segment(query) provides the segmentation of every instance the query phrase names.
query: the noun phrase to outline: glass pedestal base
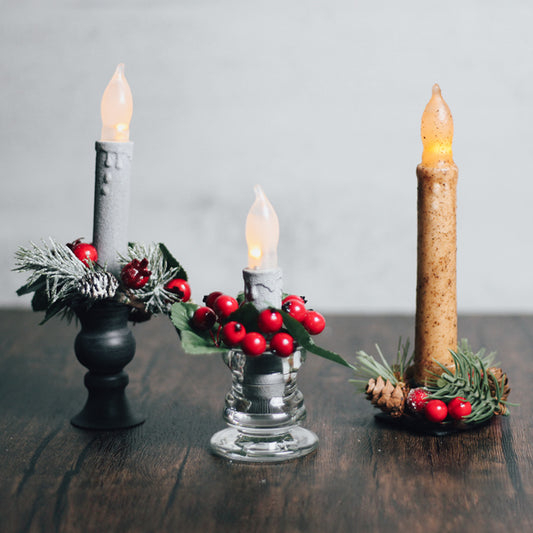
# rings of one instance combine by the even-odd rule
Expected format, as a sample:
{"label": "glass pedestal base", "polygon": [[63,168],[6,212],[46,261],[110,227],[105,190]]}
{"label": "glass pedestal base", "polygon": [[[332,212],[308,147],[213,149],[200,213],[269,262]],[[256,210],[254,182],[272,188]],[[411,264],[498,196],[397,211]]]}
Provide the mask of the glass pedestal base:
{"label": "glass pedestal base", "polygon": [[239,349],[230,350],[223,355],[223,360],[232,372],[232,387],[226,396],[223,416],[228,427],[214,434],[210,442],[211,451],[215,454],[234,461],[255,462],[278,462],[302,457],[314,451],[318,446],[318,437],[311,431],[300,426],[307,415],[303,396],[297,385],[297,373],[306,358],[305,350],[299,348],[288,357],[280,357],[269,351],[257,357],[248,357]]}
{"label": "glass pedestal base", "polygon": [[234,461],[253,462],[279,462],[302,457],[316,450],[318,446],[318,438],[313,432],[297,425],[276,429],[271,428],[263,430],[259,429],[254,430],[229,427],[218,432],[212,436],[210,443],[211,451],[215,454]]}

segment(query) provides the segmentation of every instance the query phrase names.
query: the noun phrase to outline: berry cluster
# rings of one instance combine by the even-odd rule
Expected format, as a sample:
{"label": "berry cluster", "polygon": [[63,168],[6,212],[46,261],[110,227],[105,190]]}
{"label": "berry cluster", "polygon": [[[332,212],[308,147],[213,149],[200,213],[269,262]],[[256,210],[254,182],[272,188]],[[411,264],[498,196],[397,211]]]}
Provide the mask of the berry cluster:
{"label": "berry cluster", "polygon": [[407,397],[407,407],[413,414],[420,415],[424,415],[428,421],[436,423],[442,423],[447,417],[457,421],[461,420],[468,416],[472,411],[471,403],[462,397],[456,397],[450,400],[447,405],[444,401],[437,399],[429,399],[429,393],[426,389],[419,387],[411,390]]}
{"label": "berry cluster", "polygon": [[[221,342],[228,348],[240,347],[247,356],[256,357],[262,354],[268,349],[281,357],[289,357],[297,347],[294,337],[284,327],[284,320],[281,311],[270,307],[258,313],[254,320],[245,324],[232,315],[239,310],[240,306],[236,299],[216,290],[203,298],[205,305],[196,309],[191,319],[191,327],[200,332],[209,331],[215,346],[219,347]],[[313,310],[306,310],[306,300],[296,295],[288,295],[283,299],[282,310],[301,324],[310,335],[317,335],[325,329],[325,319],[321,314]]]}

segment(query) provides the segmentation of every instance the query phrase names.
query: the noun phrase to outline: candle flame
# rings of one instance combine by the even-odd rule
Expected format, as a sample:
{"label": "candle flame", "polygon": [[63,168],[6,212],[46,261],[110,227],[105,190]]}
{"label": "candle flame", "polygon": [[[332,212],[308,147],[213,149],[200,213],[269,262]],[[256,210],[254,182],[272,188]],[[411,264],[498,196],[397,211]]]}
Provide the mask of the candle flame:
{"label": "candle flame", "polygon": [[453,164],[452,146],[453,136],[453,119],[450,110],[448,106],[442,97],[440,88],[438,84],[434,84],[432,90],[432,96],[425,109],[422,116],[421,127],[421,134],[423,146],[422,165],[429,167],[441,167]]}
{"label": "candle flame", "polygon": [[129,125],[132,117],[133,105],[131,90],[124,74],[124,64],[120,63],[117,67],[113,76],[106,88],[103,95],[101,103],[102,130],[101,137],[101,141],[107,141],[124,142],[129,141]]}
{"label": "candle flame", "polygon": [[259,185],[254,188],[256,197],[254,202],[249,211],[246,222],[246,238],[248,246],[248,267],[258,269],[272,269],[277,268],[277,249],[279,238],[279,222],[275,210]]}

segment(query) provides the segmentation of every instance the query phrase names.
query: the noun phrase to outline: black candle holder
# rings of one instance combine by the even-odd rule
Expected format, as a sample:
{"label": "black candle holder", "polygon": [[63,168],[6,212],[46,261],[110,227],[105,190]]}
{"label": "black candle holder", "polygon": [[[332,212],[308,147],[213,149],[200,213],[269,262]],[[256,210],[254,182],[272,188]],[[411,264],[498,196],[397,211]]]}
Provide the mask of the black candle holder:
{"label": "black candle holder", "polygon": [[89,370],[85,375],[84,382],[88,390],[88,397],[84,407],[71,421],[74,426],[85,429],[101,430],[124,429],[142,424],[145,418],[133,412],[126,396],[125,389],[129,381],[128,375],[123,369],[134,358],[136,343],[128,324],[129,307],[112,301],[101,301],[86,309],[78,308],[76,312],[81,324],[81,330],[75,339],[75,351],[78,361]]}

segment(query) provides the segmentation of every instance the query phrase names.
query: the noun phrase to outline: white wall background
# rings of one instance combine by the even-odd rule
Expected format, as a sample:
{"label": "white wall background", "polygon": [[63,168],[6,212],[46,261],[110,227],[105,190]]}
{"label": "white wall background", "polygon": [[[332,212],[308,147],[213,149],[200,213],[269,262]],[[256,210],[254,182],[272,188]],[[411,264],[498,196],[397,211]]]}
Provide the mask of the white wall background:
{"label": "white wall background", "polygon": [[164,241],[188,270],[195,300],[214,288],[233,293],[241,289],[241,268],[246,265],[245,218],[253,199],[253,185],[260,182],[278,212],[281,230],[279,255],[287,290],[307,295],[315,308],[329,312],[412,312],[414,308],[416,265],[416,168],[422,149],[419,134],[420,117],[437,81],[455,117],[454,157],[460,170],[458,218],[458,301],[461,312],[533,312],[532,248],[533,140],[533,2],[490,0],[435,2],[420,0],[407,2],[366,0],[265,1],[165,0],[48,0],[0,0],[0,231],[1,263],[0,306],[29,305],[29,298],[17,298],[15,291],[26,278],[11,271],[16,247],[49,235],[63,242],[92,234],[94,142],[100,135],[99,101],[117,63],[124,61],[135,104],[131,132],[135,145],[130,234],[132,241]]}

